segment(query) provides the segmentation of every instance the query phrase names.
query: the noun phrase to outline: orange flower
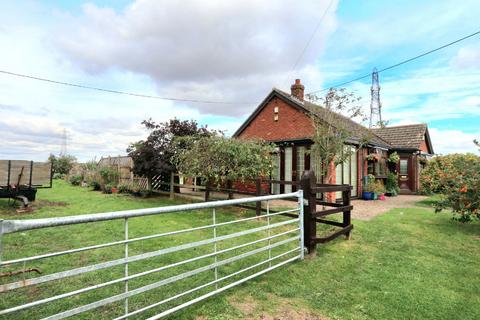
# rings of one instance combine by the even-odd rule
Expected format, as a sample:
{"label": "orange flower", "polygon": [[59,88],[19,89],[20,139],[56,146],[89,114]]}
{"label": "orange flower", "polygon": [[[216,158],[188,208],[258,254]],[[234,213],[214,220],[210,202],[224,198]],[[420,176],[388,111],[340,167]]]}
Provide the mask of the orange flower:
{"label": "orange flower", "polygon": [[464,193],[466,193],[468,189],[467,190],[467,186],[463,185],[465,186],[461,186],[463,187],[459,190],[459,192]]}

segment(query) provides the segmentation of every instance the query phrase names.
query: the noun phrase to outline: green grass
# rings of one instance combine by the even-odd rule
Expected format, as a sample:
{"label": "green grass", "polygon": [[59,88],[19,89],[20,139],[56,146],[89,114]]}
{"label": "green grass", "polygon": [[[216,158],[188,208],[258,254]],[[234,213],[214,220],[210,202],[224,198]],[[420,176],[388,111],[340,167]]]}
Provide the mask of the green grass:
{"label": "green grass", "polygon": [[[370,221],[354,221],[355,227],[349,242],[342,238],[318,247],[317,255],[279,269],[173,315],[168,319],[256,319],[266,314],[282,318],[288,310],[304,315],[319,315],[333,319],[480,319],[480,270],[477,265],[480,258],[480,223],[462,224],[452,221],[449,213],[436,214],[428,207],[393,210]],[[36,218],[141,208],[181,203],[164,198],[138,199],[120,195],[106,195],[58,182],[52,190],[40,190],[38,200],[65,201],[67,206],[45,206],[28,215],[17,215],[7,207],[5,201],[0,202],[1,217],[5,219]],[[114,221],[49,229],[35,230],[4,237],[4,259],[118,240],[123,237],[123,221]],[[123,273],[123,266],[77,277],[67,281],[17,290],[12,294],[0,294],[0,309],[120,277]],[[129,219],[130,237],[209,224],[212,214],[208,209],[194,212],[169,214],[159,216]],[[40,267],[45,274],[90,263],[123,257],[123,247],[76,254],[69,258],[63,257],[42,261],[26,267]],[[61,304],[52,304],[46,307],[36,307],[16,315],[15,319],[37,318],[123,292],[123,285],[115,285],[107,288],[63,300]],[[190,278],[130,299],[132,310],[212,279],[212,273]],[[130,245],[129,250],[132,255],[209,237],[210,233],[203,231],[195,234],[153,240]],[[130,265],[131,274],[171,262],[209,252],[211,248],[199,248]],[[120,315],[123,309],[123,301],[82,315],[82,319],[106,319]],[[132,289],[192,268],[183,267],[129,282]],[[218,221],[253,215],[250,211],[229,208],[218,210]],[[238,264],[220,268],[221,276],[262,259],[263,255]],[[220,234],[239,230],[240,226],[219,230]],[[242,241],[248,242],[265,235],[247,236]],[[198,267],[213,262],[209,260],[194,265]],[[248,224],[254,226],[263,224],[255,221]],[[230,242],[222,245],[227,246],[234,244]],[[142,316],[153,315],[153,311]]]}

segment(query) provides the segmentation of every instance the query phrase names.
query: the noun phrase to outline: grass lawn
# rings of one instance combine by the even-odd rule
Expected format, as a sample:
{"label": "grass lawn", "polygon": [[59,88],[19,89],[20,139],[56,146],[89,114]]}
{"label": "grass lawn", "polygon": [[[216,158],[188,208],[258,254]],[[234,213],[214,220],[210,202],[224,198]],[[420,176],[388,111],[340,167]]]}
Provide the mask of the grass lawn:
{"label": "grass lawn", "polygon": [[[451,220],[450,213],[435,214],[425,202],[421,208],[397,209],[368,221],[354,221],[355,227],[349,242],[342,238],[318,247],[318,255],[286,266],[175,314],[168,319],[254,319],[275,317],[283,319],[480,319],[480,267],[480,223],[462,225]],[[140,199],[119,195],[105,195],[56,181],[54,188],[38,191],[39,207],[33,214],[17,215],[6,205],[6,201],[0,201],[0,217],[7,219],[37,218],[141,208],[181,203],[163,198]],[[3,260],[12,258],[118,240],[123,238],[123,220],[32,231],[5,236]],[[58,294],[122,276],[124,271],[122,266],[60,282],[17,290],[12,294],[0,294],[0,309]],[[130,219],[129,223],[130,237],[209,224],[212,215],[209,210]],[[38,267],[47,274],[52,272],[122,257],[124,247],[103,249],[42,261],[25,267]],[[19,313],[11,319],[34,319],[123,292],[120,284],[63,300],[61,304],[54,303]],[[165,296],[203,282],[212,274],[185,279],[178,283],[131,298],[129,302],[132,310],[160,300]],[[129,245],[130,255],[195,240],[208,236],[205,230],[197,234],[167,239],[157,239]],[[198,249],[148,260],[130,267],[131,274],[147,270],[152,267],[209,252],[211,248]],[[123,309],[123,301],[82,315],[82,319],[108,319],[120,315]],[[249,211],[231,208],[219,210],[218,221],[232,220],[232,214],[238,217],[253,215]],[[131,289],[159,280],[159,274],[129,282]],[[177,268],[161,273],[163,278],[192,268]],[[221,267],[221,273],[227,274],[241,267],[236,265]],[[266,235],[253,235],[245,238],[247,242]],[[220,232],[230,233],[238,227],[230,227]],[[211,263],[211,260],[194,265],[197,267]],[[13,279],[0,279],[1,283],[9,282]],[[154,312],[142,314],[151,316]],[[255,221],[251,225],[263,223]]]}

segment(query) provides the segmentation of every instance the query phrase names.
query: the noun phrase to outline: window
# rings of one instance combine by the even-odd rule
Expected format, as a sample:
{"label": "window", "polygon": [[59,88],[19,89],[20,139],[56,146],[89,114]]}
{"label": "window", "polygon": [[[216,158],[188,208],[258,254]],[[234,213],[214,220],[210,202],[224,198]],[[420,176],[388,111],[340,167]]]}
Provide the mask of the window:
{"label": "window", "polygon": [[408,175],[408,159],[400,159],[400,175]]}
{"label": "window", "polygon": [[296,148],[297,154],[296,168],[297,176],[297,180],[300,180],[303,173],[305,169],[305,147],[301,146],[300,146]]}
{"label": "window", "polygon": [[[285,161],[284,180],[287,181],[292,181],[292,147],[285,147],[284,151],[285,153]],[[292,191],[292,185],[285,185],[284,188],[285,193],[293,192]]]}
{"label": "window", "polygon": [[[272,154],[273,166],[272,179],[275,180],[280,180],[280,155],[277,151],[277,153]],[[278,184],[272,184],[271,186],[272,194],[280,194],[280,185]]]}

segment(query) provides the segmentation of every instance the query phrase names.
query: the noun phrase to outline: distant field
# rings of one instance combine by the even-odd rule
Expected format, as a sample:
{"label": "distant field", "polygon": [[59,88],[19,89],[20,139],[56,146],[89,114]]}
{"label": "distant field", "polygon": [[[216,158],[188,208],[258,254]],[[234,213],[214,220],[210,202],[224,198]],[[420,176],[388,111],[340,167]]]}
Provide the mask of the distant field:
{"label": "distant field", "polygon": [[[435,214],[424,201],[424,207],[394,210],[370,221],[354,221],[355,227],[350,242],[341,238],[319,248],[317,255],[281,268],[227,292],[179,312],[167,319],[256,319],[268,317],[305,319],[480,319],[480,270],[477,265],[480,260],[480,223],[462,225],[451,221],[449,213]],[[6,219],[22,219],[61,216],[161,206],[181,203],[163,198],[140,199],[122,195],[105,195],[56,181],[53,189],[39,190],[37,208],[34,213],[18,215],[4,200],[0,200],[0,217]],[[123,220],[32,231],[4,237],[4,259],[118,240],[123,238]],[[0,309],[120,277],[124,274],[122,266],[62,281],[60,286],[51,284],[21,289],[8,294],[0,294]],[[130,237],[209,224],[211,217],[209,209],[194,212],[165,214],[160,216],[129,219]],[[42,261],[25,267],[37,267],[46,273],[96,262],[123,257],[123,246],[103,249]],[[122,284],[98,290],[43,307],[35,307],[10,319],[35,319],[122,292]],[[179,283],[132,298],[129,302],[132,310],[212,278],[212,273],[186,279]],[[181,243],[194,241],[209,236],[208,230],[192,234],[129,245],[131,255]],[[198,255],[203,252],[211,252],[211,248],[204,247],[130,265],[130,274],[143,271],[160,264]],[[109,319],[122,314],[123,301],[82,315],[81,319]],[[211,259],[186,268],[178,268],[129,282],[132,289],[185,270],[211,263]],[[253,212],[233,208],[218,210],[218,221],[226,221],[236,217],[253,216]],[[226,274],[241,268],[241,264],[221,268],[221,273]],[[266,234],[245,237],[242,241],[249,242]],[[230,227],[220,232],[231,232],[240,227]],[[156,314],[150,311],[138,319]],[[249,224],[258,225],[264,223],[256,221]],[[2,284],[12,280],[0,279]],[[259,257],[252,257],[250,263]]]}

